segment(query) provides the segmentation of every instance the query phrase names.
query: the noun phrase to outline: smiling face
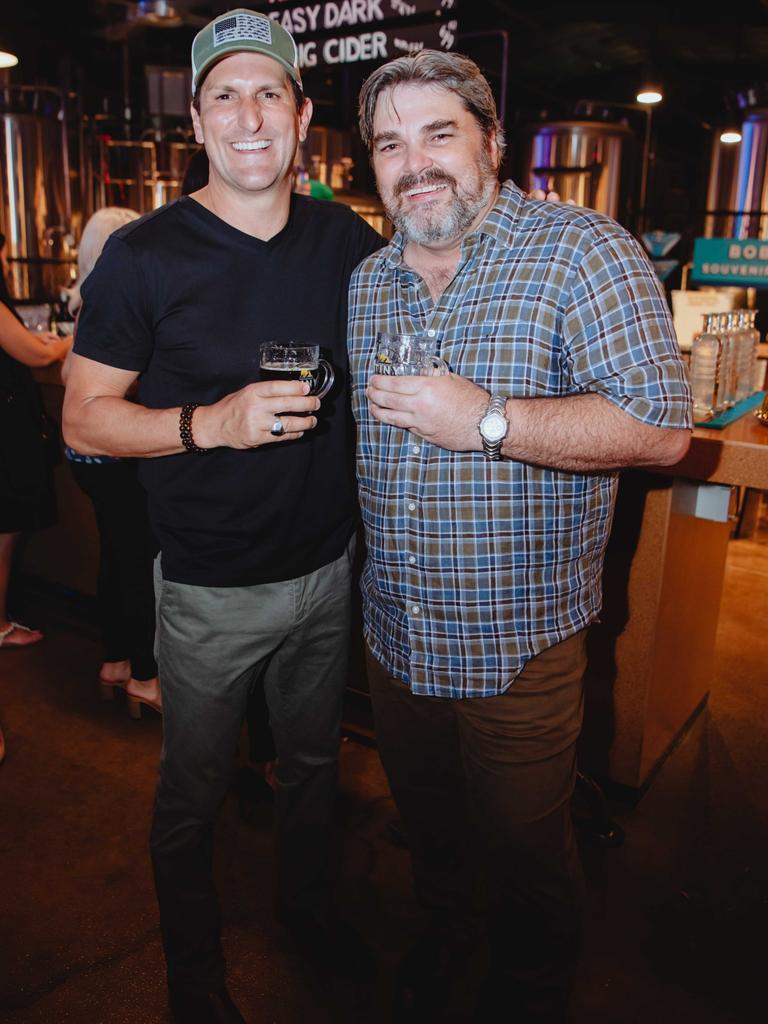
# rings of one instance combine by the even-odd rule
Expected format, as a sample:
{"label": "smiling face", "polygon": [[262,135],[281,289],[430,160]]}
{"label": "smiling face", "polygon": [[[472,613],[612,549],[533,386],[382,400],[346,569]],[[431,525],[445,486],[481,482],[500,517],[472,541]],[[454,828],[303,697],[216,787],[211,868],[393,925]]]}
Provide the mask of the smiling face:
{"label": "smiling face", "polygon": [[476,120],[456,94],[441,86],[417,84],[401,84],[383,92],[377,100],[373,121],[372,159],[379,192],[388,215],[408,241],[423,245],[436,245],[459,241],[490,208],[497,191],[498,149],[493,135],[483,133]]}
{"label": "smiling face", "polygon": [[192,116],[196,141],[205,145],[210,165],[209,185],[212,189],[232,196],[259,193],[290,191],[291,177],[297,145],[305,139],[312,111],[311,101],[306,100],[298,113],[290,78],[276,61],[263,55],[245,52],[228,56],[215,65],[205,78],[200,91],[199,113],[193,105]]}

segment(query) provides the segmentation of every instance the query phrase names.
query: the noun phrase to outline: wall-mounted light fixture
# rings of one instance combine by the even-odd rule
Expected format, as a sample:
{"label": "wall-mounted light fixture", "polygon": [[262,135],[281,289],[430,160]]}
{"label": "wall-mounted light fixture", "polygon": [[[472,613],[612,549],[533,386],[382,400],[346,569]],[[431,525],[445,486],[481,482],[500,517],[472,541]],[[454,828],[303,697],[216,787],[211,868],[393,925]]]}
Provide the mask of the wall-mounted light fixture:
{"label": "wall-mounted light fixture", "polygon": [[742,133],[737,129],[733,128],[723,129],[719,137],[721,143],[732,145],[736,144],[742,141]]}

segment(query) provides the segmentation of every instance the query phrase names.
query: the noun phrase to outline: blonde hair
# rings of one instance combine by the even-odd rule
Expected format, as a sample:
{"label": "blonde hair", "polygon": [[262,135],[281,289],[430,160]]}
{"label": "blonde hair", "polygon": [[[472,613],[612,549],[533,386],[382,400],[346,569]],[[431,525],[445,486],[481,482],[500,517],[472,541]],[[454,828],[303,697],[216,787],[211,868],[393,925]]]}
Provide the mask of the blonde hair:
{"label": "blonde hair", "polygon": [[133,220],[138,219],[140,215],[131,209],[113,206],[100,209],[91,216],[86,224],[82,234],[78,251],[78,277],[69,294],[68,305],[70,311],[74,316],[82,302],[80,291],[83,282],[92,270],[107,240],[114,231]]}

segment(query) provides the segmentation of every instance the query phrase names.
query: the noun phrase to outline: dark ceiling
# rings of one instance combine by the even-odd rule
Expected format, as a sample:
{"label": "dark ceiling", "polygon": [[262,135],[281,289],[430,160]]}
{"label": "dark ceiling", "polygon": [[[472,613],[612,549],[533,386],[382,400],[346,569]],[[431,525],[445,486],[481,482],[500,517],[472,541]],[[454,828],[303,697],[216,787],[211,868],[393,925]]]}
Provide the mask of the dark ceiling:
{"label": "dark ceiling", "polygon": [[[731,97],[768,73],[768,0],[733,0],[718,6],[699,3],[597,2],[535,4],[535,0],[458,0],[459,25],[461,33],[506,30],[509,44],[509,111],[540,106],[566,105],[583,94],[618,100],[633,100],[633,89],[642,77],[653,72],[665,84],[669,104],[714,121],[726,115]],[[152,28],[135,18],[137,4],[122,0],[85,0],[55,3],[27,0],[22,3],[3,5],[0,44],[17,48],[23,58],[14,81],[74,85],[83,80],[94,94],[118,89],[124,43],[133,62],[186,64],[192,35],[208,18],[238,3],[172,0],[182,22],[178,28]],[[501,48],[474,38],[465,40],[462,48],[480,53],[492,77],[499,77]]]}
{"label": "dark ceiling", "polygon": [[[506,122],[512,137],[517,124],[543,114],[556,117],[573,115],[575,101],[584,98],[630,104],[643,80],[652,76],[662,85],[666,99],[653,111],[655,171],[650,197],[660,223],[690,231],[702,208],[712,126],[739,120],[739,95],[750,94],[754,102],[763,97],[763,79],[768,80],[768,0],[732,0],[719,6],[688,2],[538,2],[534,0],[458,0],[459,49],[476,58],[488,75],[500,99],[505,79],[502,66],[503,42],[509,47],[506,68]],[[122,0],[87,0],[51,3],[38,0],[4,5],[0,28],[0,47],[15,48],[22,59],[10,81],[27,84],[46,83],[71,89],[81,95],[85,111],[120,114],[127,81],[136,120],[125,130],[137,134],[146,124],[140,123],[144,87],[143,70],[146,64],[187,66],[193,34],[212,16],[248,0],[216,2],[172,0],[182,23],[176,28],[150,27],[135,18],[137,4]],[[371,65],[361,64],[305,72],[305,84],[316,105],[316,123],[348,128],[354,123],[356,90]],[[625,114],[631,126],[642,133],[643,122],[633,111]]]}

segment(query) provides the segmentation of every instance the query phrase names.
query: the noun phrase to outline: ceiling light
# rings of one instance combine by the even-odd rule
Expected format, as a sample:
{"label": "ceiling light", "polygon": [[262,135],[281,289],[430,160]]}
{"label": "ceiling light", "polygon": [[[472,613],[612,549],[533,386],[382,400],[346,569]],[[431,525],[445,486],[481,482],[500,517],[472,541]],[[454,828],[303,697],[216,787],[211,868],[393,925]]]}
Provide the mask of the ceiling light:
{"label": "ceiling light", "polygon": [[740,131],[733,129],[728,129],[721,132],[720,137],[720,142],[726,144],[735,144],[741,142],[742,136]]}
{"label": "ceiling light", "polygon": [[636,99],[638,103],[651,105],[661,102],[663,98],[663,95],[659,89],[649,87],[643,89],[637,94]]}
{"label": "ceiling light", "polygon": [[18,65],[19,61],[17,55],[4,51],[0,50],[0,69],[9,68]]}

